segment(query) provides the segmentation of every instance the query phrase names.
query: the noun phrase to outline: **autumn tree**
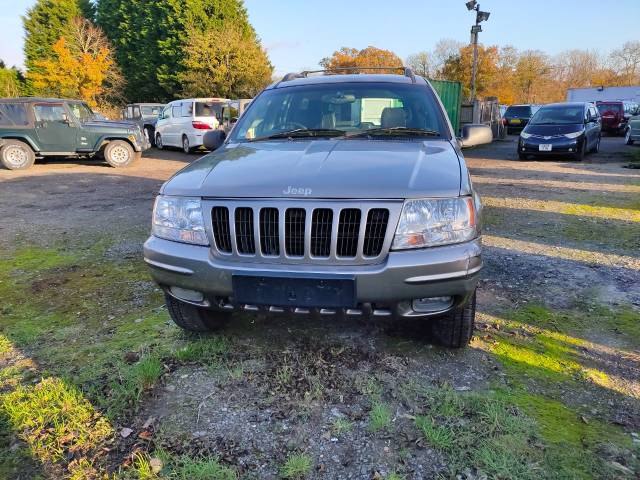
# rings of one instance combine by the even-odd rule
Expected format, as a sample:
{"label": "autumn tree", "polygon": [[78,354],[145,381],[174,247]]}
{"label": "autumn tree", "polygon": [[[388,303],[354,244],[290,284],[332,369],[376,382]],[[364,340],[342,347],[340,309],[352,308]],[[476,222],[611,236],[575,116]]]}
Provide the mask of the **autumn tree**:
{"label": "autumn tree", "polygon": [[415,54],[410,55],[407,59],[406,64],[418,75],[429,78],[433,75],[432,66],[431,53],[426,51],[422,51]]}
{"label": "autumn tree", "polygon": [[252,35],[248,35],[237,25],[231,23],[220,29],[211,29],[200,31],[194,28],[189,31],[183,63],[184,70],[177,76],[182,86],[182,95],[189,97],[205,97],[214,95],[230,98],[251,98],[270,83],[273,70],[266,53]]}
{"label": "autumn tree", "polygon": [[632,85],[640,83],[640,41],[631,41],[625,43],[621,49],[614,50],[609,57],[615,71],[617,71],[620,77],[620,83],[623,85]]}
{"label": "autumn tree", "polygon": [[[478,59],[476,81],[476,92],[479,97],[490,96],[495,87],[498,70],[498,48],[495,46],[488,47],[478,46]],[[473,46],[469,45],[460,48],[458,54],[451,57],[446,61],[442,70],[443,76],[447,79],[461,82],[465,97],[470,97],[470,86],[472,74],[473,56]]]}
{"label": "autumn tree", "polygon": [[[375,67],[396,67],[403,68],[403,62],[396,54],[390,51],[370,46],[362,50],[344,47],[338,51],[334,52],[332,56],[323,59],[319,62],[322,67],[327,70],[342,74],[353,73],[380,73],[380,70],[376,70]],[[362,67],[374,67],[370,71]]]}
{"label": "autumn tree", "polygon": [[43,59],[35,62],[33,70],[28,73],[28,78],[32,83],[35,89],[45,95],[70,98],[81,98],[94,107],[106,99],[117,96],[117,92],[122,88],[122,79],[117,69],[110,44],[100,29],[94,26],[89,20],[78,18],[71,23],[67,36],[61,36],[53,46],[53,58]]}

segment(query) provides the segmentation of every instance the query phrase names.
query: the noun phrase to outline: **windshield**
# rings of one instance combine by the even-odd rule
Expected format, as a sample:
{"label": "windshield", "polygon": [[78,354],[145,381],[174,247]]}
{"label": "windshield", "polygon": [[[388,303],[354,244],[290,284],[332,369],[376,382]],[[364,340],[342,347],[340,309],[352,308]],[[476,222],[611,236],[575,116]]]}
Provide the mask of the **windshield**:
{"label": "windshield", "polygon": [[581,124],[584,120],[584,106],[557,106],[555,107],[542,107],[533,117],[530,122],[530,125],[538,125],[551,124],[556,125]]}
{"label": "windshield", "polygon": [[265,91],[254,100],[233,131],[231,141],[248,141],[265,138],[285,132],[305,130],[318,132],[316,136],[334,136],[344,134],[357,134],[371,131],[373,135],[383,129],[434,131],[436,136],[449,137],[448,129],[437,101],[429,88],[389,83],[333,83],[282,88]]}
{"label": "windshield", "polygon": [[165,106],[159,105],[157,106],[142,106],[141,109],[142,115],[146,117],[149,117],[154,116],[152,117],[158,116],[164,107]]}
{"label": "windshield", "polygon": [[195,102],[195,117],[220,117],[222,110],[222,106],[220,103],[208,102]]}
{"label": "windshield", "polygon": [[84,103],[69,103],[69,107],[71,111],[75,118],[82,122],[86,122],[95,119],[95,115],[89,107]]}
{"label": "windshield", "polygon": [[506,109],[504,116],[514,117],[512,116],[523,117],[527,117],[531,116],[531,107],[527,106],[511,106]]}
{"label": "windshield", "polygon": [[597,105],[597,107],[600,113],[603,114],[607,112],[616,113],[622,113],[622,104],[616,103],[611,103],[605,104],[601,103]]}

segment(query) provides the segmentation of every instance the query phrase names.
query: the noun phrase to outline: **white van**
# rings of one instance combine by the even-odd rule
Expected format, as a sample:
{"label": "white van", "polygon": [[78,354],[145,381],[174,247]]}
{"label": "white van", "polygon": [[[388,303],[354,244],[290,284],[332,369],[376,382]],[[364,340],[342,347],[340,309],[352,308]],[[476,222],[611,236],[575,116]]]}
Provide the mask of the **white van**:
{"label": "white van", "polygon": [[155,141],[157,148],[161,149],[165,147],[180,147],[186,153],[202,146],[204,134],[208,131],[219,128],[222,117],[222,109],[228,100],[219,98],[198,98],[172,101],[160,113],[156,126]]}

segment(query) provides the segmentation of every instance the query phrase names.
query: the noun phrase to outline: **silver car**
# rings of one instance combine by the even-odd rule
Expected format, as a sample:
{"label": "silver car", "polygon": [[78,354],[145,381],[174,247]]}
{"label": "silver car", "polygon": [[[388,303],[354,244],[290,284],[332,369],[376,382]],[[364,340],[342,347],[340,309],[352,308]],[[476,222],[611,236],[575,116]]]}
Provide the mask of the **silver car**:
{"label": "silver car", "polygon": [[431,325],[434,339],[447,347],[467,346],[474,328],[476,286],[481,268],[481,202],[473,187],[460,148],[491,140],[491,130],[483,126],[466,126],[464,138],[457,140],[440,100],[429,83],[406,68],[403,75],[372,74],[326,75],[291,74],[261,92],[227,136],[223,131],[212,131],[214,152],[189,165],[164,184],[154,206],[152,234],[144,246],[144,257],[154,278],[164,291],[169,312],[175,323],[186,330],[201,331],[217,328],[237,311],[281,314],[358,317],[365,316],[423,320]]}

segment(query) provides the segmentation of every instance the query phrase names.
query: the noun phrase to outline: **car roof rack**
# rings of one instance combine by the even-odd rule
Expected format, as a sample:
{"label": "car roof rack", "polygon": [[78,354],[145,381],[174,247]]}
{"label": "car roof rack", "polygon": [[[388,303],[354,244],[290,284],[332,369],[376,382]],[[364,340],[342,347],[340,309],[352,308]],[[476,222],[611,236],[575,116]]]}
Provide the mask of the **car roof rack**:
{"label": "car roof rack", "polygon": [[338,67],[330,69],[312,70],[290,73],[286,74],[278,84],[302,78],[307,78],[311,74],[322,73],[329,74],[342,71],[373,70],[377,70],[381,71],[388,70],[402,70],[404,75],[405,76],[411,79],[412,83],[416,84],[416,76],[411,68],[402,66],[398,67],[391,66],[389,67],[382,67],[378,66],[372,67],[363,66],[361,67]]}

